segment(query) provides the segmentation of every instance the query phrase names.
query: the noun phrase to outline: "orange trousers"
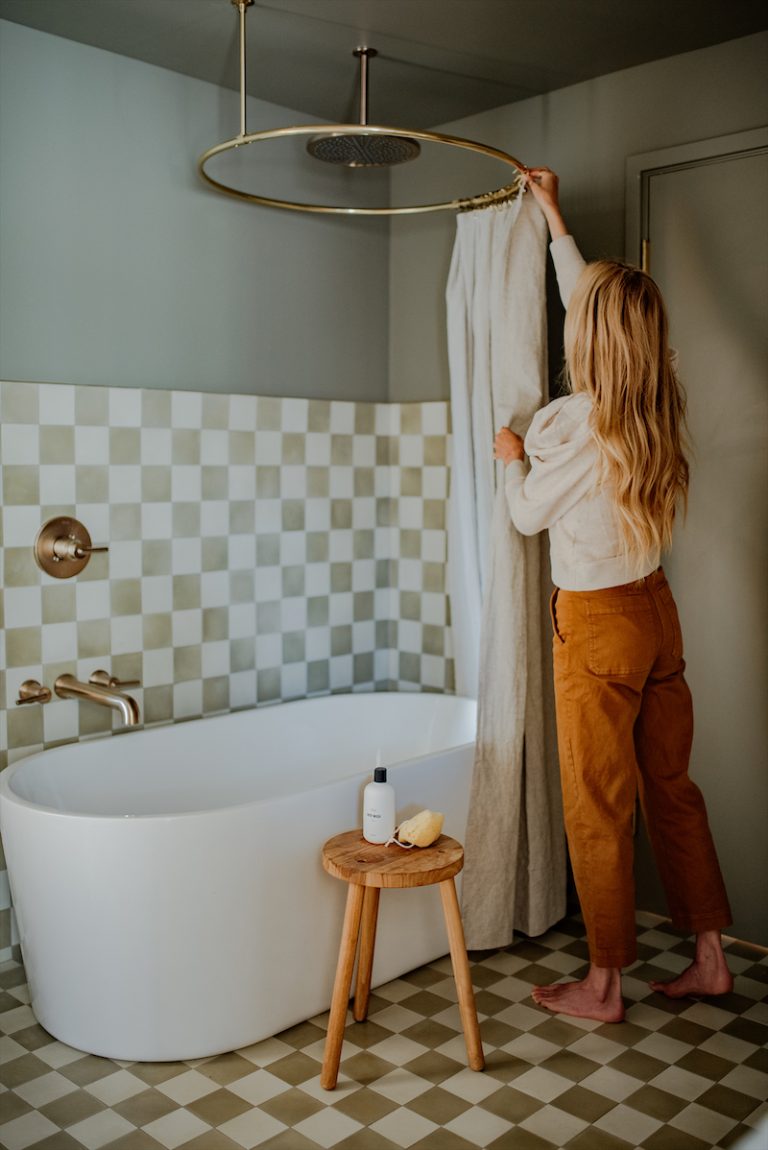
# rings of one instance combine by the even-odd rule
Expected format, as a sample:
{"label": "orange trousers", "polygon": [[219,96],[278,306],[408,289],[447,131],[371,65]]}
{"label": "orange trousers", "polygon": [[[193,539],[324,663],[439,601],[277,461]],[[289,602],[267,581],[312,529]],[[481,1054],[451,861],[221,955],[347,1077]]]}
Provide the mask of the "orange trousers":
{"label": "orange trousers", "polygon": [[586,927],[591,961],[601,967],[623,967],[636,959],[633,820],[638,796],[674,925],[688,933],[725,928],[731,921],[731,913],[700,790],[687,775],[694,723],[691,696],[685,679],[681,631],[674,599],[661,569],[637,582],[591,592],[554,591],[551,603],[558,738],[566,831],[574,877]]}

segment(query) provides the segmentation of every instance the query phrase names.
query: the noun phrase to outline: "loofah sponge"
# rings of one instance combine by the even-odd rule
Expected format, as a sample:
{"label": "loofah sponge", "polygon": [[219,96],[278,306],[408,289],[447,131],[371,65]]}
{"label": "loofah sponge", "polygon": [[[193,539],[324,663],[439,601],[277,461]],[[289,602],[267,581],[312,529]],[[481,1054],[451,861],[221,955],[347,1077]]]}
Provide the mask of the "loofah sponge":
{"label": "loofah sponge", "polygon": [[397,840],[402,843],[406,843],[419,847],[427,847],[437,840],[441,833],[445,815],[426,809],[400,824],[397,830]]}

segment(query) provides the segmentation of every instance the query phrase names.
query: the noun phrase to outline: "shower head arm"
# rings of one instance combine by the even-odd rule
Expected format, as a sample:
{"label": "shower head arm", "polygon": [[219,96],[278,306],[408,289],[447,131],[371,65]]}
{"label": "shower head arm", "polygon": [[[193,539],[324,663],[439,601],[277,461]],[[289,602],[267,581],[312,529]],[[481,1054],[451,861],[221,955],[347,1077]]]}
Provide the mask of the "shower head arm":
{"label": "shower head arm", "polygon": [[359,124],[364,127],[368,125],[368,59],[378,55],[377,49],[361,46],[354,50],[353,55],[359,59]]}

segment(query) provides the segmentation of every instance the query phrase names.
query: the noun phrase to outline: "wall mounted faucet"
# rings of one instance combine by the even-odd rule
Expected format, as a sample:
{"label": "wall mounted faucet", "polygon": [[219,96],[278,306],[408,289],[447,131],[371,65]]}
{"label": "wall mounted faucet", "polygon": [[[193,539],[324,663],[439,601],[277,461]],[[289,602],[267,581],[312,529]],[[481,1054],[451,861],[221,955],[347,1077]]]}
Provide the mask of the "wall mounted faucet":
{"label": "wall mounted faucet", "polygon": [[104,671],[98,670],[91,675],[88,682],[81,682],[70,674],[59,675],[54,684],[54,690],[57,696],[67,699],[71,698],[87,701],[116,710],[122,717],[125,726],[134,726],[140,724],[140,714],[138,704],[133,697],[122,693],[122,688],[140,686],[139,680],[121,682]]}

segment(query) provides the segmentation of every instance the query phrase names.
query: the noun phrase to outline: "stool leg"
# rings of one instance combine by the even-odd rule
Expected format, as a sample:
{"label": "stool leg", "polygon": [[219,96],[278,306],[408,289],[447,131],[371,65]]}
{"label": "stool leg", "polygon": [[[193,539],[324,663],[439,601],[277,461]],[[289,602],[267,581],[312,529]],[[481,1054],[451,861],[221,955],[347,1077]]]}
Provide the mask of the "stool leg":
{"label": "stool leg", "polygon": [[439,884],[449,942],[453,970],[458,994],[459,1006],[470,1068],[474,1070],[483,1070],[485,1065],[468,960],[461,916],[453,877]]}
{"label": "stool leg", "polygon": [[360,943],[360,953],[358,959],[356,990],[353,1013],[355,1020],[361,1022],[366,1019],[370,994],[380,891],[380,887],[364,887],[364,894]]}
{"label": "stool leg", "polygon": [[348,1005],[363,902],[364,889],[361,885],[349,883],[346,907],[330,1012],[320,1083],[325,1090],[332,1090],[336,1086]]}

